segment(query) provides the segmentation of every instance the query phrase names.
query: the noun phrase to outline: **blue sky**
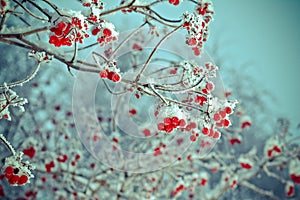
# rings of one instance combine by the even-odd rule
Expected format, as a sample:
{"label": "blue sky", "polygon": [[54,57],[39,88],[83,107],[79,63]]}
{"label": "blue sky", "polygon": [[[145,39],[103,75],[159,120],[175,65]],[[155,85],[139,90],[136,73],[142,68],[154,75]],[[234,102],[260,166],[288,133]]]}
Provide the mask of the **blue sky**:
{"label": "blue sky", "polygon": [[276,104],[278,105],[274,110],[276,114],[289,117],[296,123],[300,122],[299,112],[300,108],[299,101],[300,103],[300,65],[300,38],[299,40],[300,32],[299,24],[300,14],[300,1],[294,0],[288,0],[284,1],[278,0],[266,0],[262,1],[258,0],[247,1],[233,0],[228,0],[224,1],[215,1],[215,6],[216,14],[211,34],[210,41],[219,36],[224,45],[220,51],[228,56],[227,66],[243,67],[242,63],[249,62],[253,63],[249,73],[258,80],[253,87],[262,87],[273,93],[277,100]]}

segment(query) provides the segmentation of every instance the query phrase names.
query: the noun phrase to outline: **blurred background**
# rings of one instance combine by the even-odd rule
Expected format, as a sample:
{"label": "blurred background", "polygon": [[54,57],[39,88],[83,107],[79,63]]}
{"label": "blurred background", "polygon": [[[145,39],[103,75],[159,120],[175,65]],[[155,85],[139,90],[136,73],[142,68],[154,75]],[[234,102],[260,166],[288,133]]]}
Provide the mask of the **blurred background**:
{"label": "blurred background", "polygon": [[[234,99],[241,100],[247,114],[254,118],[252,128],[245,132],[245,142],[241,148],[241,152],[248,147],[264,140],[254,140],[253,135],[267,137],[275,132],[271,127],[278,117],[285,117],[291,120],[294,128],[300,123],[300,118],[298,114],[300,110],[300,96],[299,81],[300,70],[298,64],[300,60],[300,42],[299,38],[300,32],[298,19],[300,19],[300,1],[296,0],[281,1],[277,0],[263,0],[241,1],[235,0],[217,1],[213,1],[215,9],[215,18],[211,26],[210,37],[205,47],[216,62],[220,67],[225,86],[232,89]],[[63,105],[67,109],[70,103],[63,100],[71,97],[71,90],[73,85],[72,78],[61,64],[55,62],[41,70],[55,71],[55,80],[47,83],[47,74],[42,72],[36,77],[44,81],[45,87],[41,87],[51,98],[51,110],[54,105]],[[31,67],[26,51],[21,50],[16,53],[15,48],[10,48],[6,45],[1,45],[0,51],[3,56],[1,60],[1,81],[16,81],[18,77],[13,73],[8,73],[16,67],[20,77],[24,77],[23,73],[29,70],[23,66],[27,62]],[[119,13],[108,17],[119,31],[131,29],[140,24],[142,17],[137,14],[127,14]],[[184,8],[191,11],[192,7],[184,6],[186,2],[182,2],[182,6],[178,7],[172,6],[167,3],[154,9],[163,15],[177,18]],[[272,179],[259,180],[263,185],[274,186],[273,190],[283,194],[283,186],[274,184]],[[78,9],[78,4],[70,4],[70,1],[53,1],[65,8],[72,9]],[[27,96],[33,107],[42,101],[34,102],[36,96],[30,96],[21,88],[22,96]],[[11,124],[0,126],[1,133],[7,130],[14,132],[15,125]],[[109,1],[104,0],[108,6],[119,4],[120,0]],[[269,132],[262,132],[263,126],[268,126]],[[53,88],[60,88],[59,92],[50,90]],[[63,97],[52,100],[58,94]],[[232,197],[237,193],[233,192],[227,196]],[[270,112],[265,112],[264,107],[268,107]],[[259,144],[259,149],[263,149],[263,144]],[[299,197],[299,191],[297,191],[295,199]],[[248,197],[253,197],[251,192]],[[29,92],[34,93],[36,89]],[[261,119],[258,114],[262,115]]]}

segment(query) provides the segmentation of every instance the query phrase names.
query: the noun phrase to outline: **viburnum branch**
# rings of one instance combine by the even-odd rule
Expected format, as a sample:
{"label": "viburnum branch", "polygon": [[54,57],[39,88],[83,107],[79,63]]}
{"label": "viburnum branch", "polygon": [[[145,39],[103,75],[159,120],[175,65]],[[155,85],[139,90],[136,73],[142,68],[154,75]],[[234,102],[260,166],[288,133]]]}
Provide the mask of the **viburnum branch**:
{"label": "viburnum branch", "polygon": [[204,78],[202,77],[197,83],[192,86],[186,88],[180,89],[167,89],[167,87],[163,86],[155,85],[155,88],[163,91],[172,92],[174,93],[179,92],[187,92],[194,89],[199,86],[202,82]]}
{"label": "viburnum branch", "polygon": [[102,80],[106,88],[109,92],[110,93],[113,95],[119,95],[124,94],[129,91],[124,90],[126,91],[117,92],[114,92],[109,86],[103,78]]}
{"label": "viburnum branch", "polygon": [[[99,65],[99,63],[97,61],[95,57],[94,58],[95,55],[103,59],[105,62],[109,62],[109,60],[104,56],[94,51],[93,50],[92,54],[95,62]],[[99,67],[101,66],[97,66]]]}
{"label": "viburnum branch", "polygon": [[46,12],[37,4],[31,0],[27,0],[27,2],[28,2],[34,6],[36,8],[42,13],[46,16],[47,16],[48,20],[48,22],[50,22],[52,17]]}
{"label": "viburnum branch", "polygon": [[49,21],[48,20],[38,16],[33,13],[29,10],[23,5],[21,5],[23,4],[19,2],[16,0],[12,0],[17,4],[30,15],[35,18],[39,20],[45,21]]}
{"label": "viburnum branch", "polygon": [[239,184],[254,191],[255,192],[267,197],[268,197],[274,200],[279,200],[281,199],[277,197],[272,193],[274,192],[267,191],[256,186],[257,185],[252,184],[247,181],[244,181]]}
{"label": "viburnum branch", "polygon": [[148,84],[149,88],[154,92],[152,93],[156,94],[166,105],[170,105],[168,103],[163,96],[158,93],[155,89],[153,85],[154,84]]}
{"label": "viburnum branch", "polygon": [[[38,62],[36,66],[32,72],[25,78],[19,81],[18,81],[11,83],[7,84],[7,87],[14,87],[19,86],[29,81],[34,78],[36,74],[40,68],[40,64],[42,63]],[[0,85],[0,88],[4,88],[5,87],[4,85]]]}
{"label": "viburnum branch", "polygon": [[0,139],[2,143],[6,146],[12,155],[15,155],[16,153],[14,149],[11,145],[1,133],[0,135]]}
{"label": "viburnum branch", "polygon": [[177,26],[169,24],[160,19],[155,17],[148,13],[141,10],[136,10],[136,12],[137,12],[156,21],[157,22],[168,27],[174,28],[178,27]]}
{"label": "viburnum branch", "polygon": [[179,26],[173,30],[171,31],[162,38],[156,45],[148,57],[144,65],[136,77],[134,82],[138,82],[139,81],[142,74],[146,69],[152,57],[158,48],[162,43],[164,41],[172,34],[182,27],[181,25]]}
{"label": "viburnum branch", "polygon": [[162,16],[158,13],[152,9],[148,7],[147,8],[150,12],[155,14],[158,18],[164,21],[172,23],[178,23],[182,22],[182,19],[173,20],[169,19],[166,18]]}
{"label": "viburnum branch", "polygon": [[129,34],[125,39],[121,41],[118,45],[112,52],[110,57],[112,57],[119,49],[123,45],[135,34],[140,30],[141,30],[142,27],[148,23],[146,22],[145,22],[136,29]]}
{"label": "viburnum branch", "polygon": [[263,168],[264,172],[270,177],[272,177],[278,180],[282,183],[286,183],[286,180],[274,173],[270,171],[267,165],[264,165]]}
{"label": "viburnum branch", "polygon": [[2,39],[3,38],[16,38],[25,37],[29,35],[45,31],[46,31],[50,28],[48,26],[44,26],[46,27],[43,27],[29,31],[21,33],[10,33],[0,34],[0,38]]}
{"label": "viburnum branch", "polygon": [[132,0],[128,5],[121,6],[107,11],[100,13],[100,16],[103,16],[114,13],[118,11],[123,10],[127,8],[129,8],[134,4],[136,0]]}
{"label": "viburnum branch", "polygon": [[[75,42],[75,44],[74,44],[74,53],[72,59],[70,60],[71,63],[73,63],[75,60],[77,56],[77,51],[78,51],[77,42]],[[76,31],[75,31],[76,32]],[[77,33],[76,34],[77,34]]]}
{"label": "viburnum branch", "polygon": [[77,60],[76,62],[83,65],[95,68],[99,68],[99,66],[95,64],[89,63],[81,60]]}
{"label": "viburnum branch", "polygon": [[[94,43],[93,43],[89,45],[82,47],[78,48],[78,51],[84,50],[94,46],[99,45],[99,44],[100,43],[96,42]],[[73,50],[66,50],[65,53],[69,53],[75,51]]]}
{"label": "viburnum branch", "polygon": [[58,15],[68,17],[68,16],[61,14],[60,11],[59,11],[57,6],[47,0],[41,0],[43,1],[49,5],[49,6],[53,8]]}

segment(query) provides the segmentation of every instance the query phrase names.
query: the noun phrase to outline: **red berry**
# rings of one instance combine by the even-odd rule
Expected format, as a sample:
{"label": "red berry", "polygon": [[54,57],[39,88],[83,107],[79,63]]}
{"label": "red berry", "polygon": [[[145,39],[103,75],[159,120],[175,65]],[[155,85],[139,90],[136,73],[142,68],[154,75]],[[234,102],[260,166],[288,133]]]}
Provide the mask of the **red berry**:
{"label": "red berry", "polygon": [[228,119],[224,119],[223,122],[224,127],[228,127],[230,125],[230,121]]}
{"label": "red berry", "polygon": [[144,129],[143,132],[144,136],[147,137],[151,135],[151,133],[149,129]]}
{"label": "red berry", "polygon": [[170,123],[170,125],[165,125],[165,130],[168,134],[169,133],[173,131],[173,127]]}
{"label": "red berry", "polygon": [[10,179],[8,180],[9,184],[13,185],[17,183],[19,179],[19,176],[17,175],[12,175]]}
{"label": "red berry", "polygon": [[221,118],[221,116],[217,113],[216,114],[215,112],[214,117],[213,119],[216,121],[219,121]]}
{"label": "red berry", "polygon": [[108,71],[106,70],[104,70],[100,72],[100,77],[103,78],[107,78],[108,76]]}
{"label": "red berry", "polygon": [[211,137],[213,137],[214,133],[215,133],[213,129],[210,129],[209,132],[208,136]]}
{"label": "red berry", "polygon": [[100,29],[96,27],[96,28],[92,30],[92,35],[97,35],[99,33]]}
{"label": "red berry", "polygon": [[76,154],[75,159],[78,160],[80,159],[80,155],[78,154]]}
{"label": "red berry", "polygon": [[219,139],[221,137],[221,133],[217,131],[215,131],[213,137],[215,139]]}
{"label": "red berry", "polygon": [[179,120],[179,126],[183,127],[187,124],[186,123],[184,119],[180,119],[182,120]]}
{"label": "red berry", "polygon": [[232,109],[229,107],[225,107],[224,112],[225,110],[226,114],[231,114],[232,113]]}
{"label": "red berry", "polygon": [[29,178],[25,175],[21,175],[18,180],[18,185],[22,185],[26,183],[27,183],[28,179]]}
{"label": "red berry", "polygon": [[103,30],[103,32],[104,36],[108,37],[112,35],[112,33],[110,29],[106,28]]}
{"label": "red berry", "polygon": [[210,130],[206,127],[205,126],[202,130],[202,133],[205,135],[207,135],[209,131]]}
{"label": "red berry", "polygon": [[226,112],[224,111],[220,111],[219,113],[222,118],[225,118],[226,116]]}
{"label": "red berry", "polygon": [[13,167],[9,166],[7,168],[6,166],[5,173],[6,175],[10,175],[13,174],[14,170]]}
{"label": "red berry", "polygon": [[192,129],[190,125],[187,125],[185,128],[186,131],[190,131]]}
{"label": "red berry", "polygon": [[210,91],[214,90],[214,84],[212,82],[208,82],[206,85],[206,89]]}
{"label": "red berry", "polygon": [[33,146],[29,147],[31,148],[25,149],[23,151],[24,155],[26,155],[31,159],[35,156],[35,152],[36,152]]}
{"label": "red berry", "polygon": [[196,141],[197,137],[195,135],[191,135],[190,138],[191,141],[194,142]]}
{"label": "red berry", "polygon": [[197,127],[196,123],[195,122],[191,122],[189,126],[193,129]]}
{"label": "red berry", "polygon": [[174,126],[178,126],[179,125],[179,121],[178,117],[174,116],[176,117],[172,117],[171,121],[172,119],[172,123]]}
{"label": "red berry", "polygon": [[115,73],[111,71],[109,71],[108,74],[107,78],[110,80],[112,80],[112,78]]}
{"label": "red berry", "polygon": [[120,80],[120,75],[116,73],[112,76],[112,81],[115,82],[121,81]]}
{"label": "red berry", "polygon": [[164,120],[164,123],[166,126],[172,124],[172,122],[171,118],[166,117]]}
{"label": "red berry", "polygon": [[165,130],[165,125],[163,123],[159,123],[158,126],[158,130]]}

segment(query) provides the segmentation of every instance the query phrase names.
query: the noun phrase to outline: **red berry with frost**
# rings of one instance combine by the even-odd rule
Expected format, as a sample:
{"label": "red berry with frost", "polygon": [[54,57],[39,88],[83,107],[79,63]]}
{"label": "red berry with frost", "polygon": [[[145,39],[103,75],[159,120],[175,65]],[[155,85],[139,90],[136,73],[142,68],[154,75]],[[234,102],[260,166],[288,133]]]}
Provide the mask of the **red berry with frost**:
{"label": "red berry with frost", "polygon": [[108,76],[108,71],[106,70],[102,70],[100,73],[100,77],[103,78],[107,78]]}
{"label": "red berry with frost", "polygon": [[219,121],[221,118],[221,116],[217,113],[215,113],[213,118],[215,121]]}
{"label": "red berry with frost", "polygon": [[171,118],[168,118],[168,117],[164,119],[164,123],[165,125],[169,125],[173,123],[172,122]]}
{"label": "red berry with frost", "polygon": [[186,124],[185,120],[184,119],[180,119],[179,121],[179,125],[180,127],[184,127]]}
{"label": "red berry with frost", "polygon": [[208,82],[206,85],[206,89],[210,91],[213,91],[214,89],[214,84],[212,82]]}
{"label": "red berry with frost", "polygon": [[217,131],[215,131],[213,137],[215,139],[220,139],[221,135],[221,133]]}
{"label": "red berry with frost", "polygon": [[108,37],[112,35],[112,33],[110,29],[106,28],[103,30],[103,32],[104,36]]}
{"label": "red berry with frost", "polygon": [[158,130],[165,130],[165,125],[163,123],[159,123],[158,126]]}
{"label": "red berry with frost", "polygon": [[225,118],[226,116],[226,112],[224,111],[220,111],[219,113],[222,118]]}
{"label": "red berry with frost", "polygon": [[172,117],[172,118],[171,121],[172,119],[172,123],[174,126],[178,126],[179,124],[179,118],[175,116],[176,117]]}
{"label": "red berry with frost", "polygon": [[168,134],[169,133],[173,131],[173,127],[170,123],[170,125],[165,125],[165,130]]}
{"label": "red berry with frost", "polygon": [[227,113],[225,114],[231,114],[232,113],[232,109],[229,107],[225,107],[225,110],[223,110]]}
{"label": "red berry with frost", "polygon": [[223,122],[224,127],[226,127],[230,126],[231,123],[230,122],[228,119],[224,119]]}
{"label": "red berry with frost", "polygon": [[13,174],[14,170],[13,167],[9,166],[7,168],[6,166],[5,173],[6,175],[10,175]]}
{"label": "red berry with frost", "polygon": [[17,183],[19,179],[19,176],[17,175],[12,175],[10,179],[8,180],[9,184],[13,185]]}
{"label": "red berry with frost", "polygon": [[113,73],[112,80],[114,82],[119,82],[120,80],[120,75],[116,73],[114,75]]}
{"label": "red berry with frost", "polygon": [[97,26],[96,28],[92,30],[92,35],[97,35],[100,31],[100,30]]}
{"label": "red berry with frost", "polygon": [[194,142],[196,141],[197,137],[195,135],[191,135],[190,138],[191,141]]}
{"label": "red berry with frost", "polygon": [[22,185],[26,183],[27,183],[28,179],[29,178],[25,175],[21,175],[18,180],[18,185]]}
{"label": "red berry with frost", "polygon": [[202,132],[204,135],[208,135],[209,131],[210,130],[206,127],[205,126],[202,130]]}

